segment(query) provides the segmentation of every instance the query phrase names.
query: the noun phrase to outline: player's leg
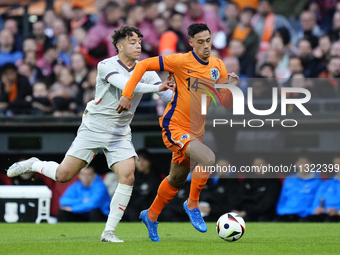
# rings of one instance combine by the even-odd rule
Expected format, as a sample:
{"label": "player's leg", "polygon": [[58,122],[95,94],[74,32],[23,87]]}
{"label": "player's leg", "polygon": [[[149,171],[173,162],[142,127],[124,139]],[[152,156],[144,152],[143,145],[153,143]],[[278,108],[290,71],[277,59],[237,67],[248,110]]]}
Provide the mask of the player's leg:
{"label": "player's leg", "polygon": [[160,242],[157,229],[158,221],[157,222],[158,217],[165,206],[165,205],[169,203],[177,193],[179,188],[186,182],[187,176],[190,171],[188,167],[183,164],[172,163],[171,166],[170,173],[167,178],[164,179],[159,186],[158,190],[157,195],[149,209],[142,211],[140,215],[140,218],[147,227],[150,239],[153,241]]}
{"label": "player's leg", "polygon": [[10,177],[18,176],[19,175],[30,172],[36,172],[44,175],[58,182],[67,182],[71,180],[87,163],[83,160],[72,156],[66,155],[64,159],[61,164],[51,161],[41,161],[36,158],[31,158],[27,160],[15,163],[8,169],[7,174]]}
{"label": "player's leg", "polygon": [[98,134],[94,133],[85,127],[87,126],[81,125],[78,130],[77,136],[67,152],[65,157],[60,165],[58,163],[51,161],[41,161],[36,158],[31,158],[27,160],[20,162],[15,163],[8,169],[7,174],[10,178],[11,177],[17,176],[27,172],[37,172],[42,174],[58,182],[67,182],[71,180],[82,168],[89,164],[98,151],[100,147],[98,140]]}
{"label": "player's leg", "polygon": [[199,199],[200,194],[208,180],[210,173],[207,171],[202,171],[203,169],[199,166],[203,166],[205,167],[213,165],[215,162],[215,156],[213,152],[205,145],[198,140],[193,140],[187,147],[185,151],[186,156],[191,159],[191,162],[197,162],[200,164],[194,168],[192,174],[190,189],[189,197],[187,201],[185,201],[183,206],[185,210],[188,215],[191,222],[194,227],[201,232],[206,232],[207,228],[200,211],[198,207]]}
{"label": "player's leg", "polygon": [[212,166],[215,162],[215,156],[211,149],[202,143],[198,140],[192,140],[187,148],[185,152],[187,156],[191,159],[191,162],[196,162],[200,165],[194,168],[192,173],[192,177],[189,197],[188,201],[188,205],[189,209],[193,209],[198,207],[199,197],[200,193],[208,180],[210,174],[207,170],[207,168],[201,169],[200,167],[205,167]]}
{"label": "player's leg", "polygon": [[116,162],[110,166],[111,170],[114,171],[117,176],[118,180],[118,185],[112,198],[110,205],[110,211],[104,231],[101,237],[101,242],[124,242],[116,237],[114,232],[118,224],[123,216],[125,210],[130,200],[132,192],[134,180],[135,163],[137,155],[130,141],[127,141],[124,148],[119,148],[119,155],[125,159],[121,159],[123,158],[117,160],[116,153],[104,150],[107,156],[108,162],[110,165],[110,162]]}

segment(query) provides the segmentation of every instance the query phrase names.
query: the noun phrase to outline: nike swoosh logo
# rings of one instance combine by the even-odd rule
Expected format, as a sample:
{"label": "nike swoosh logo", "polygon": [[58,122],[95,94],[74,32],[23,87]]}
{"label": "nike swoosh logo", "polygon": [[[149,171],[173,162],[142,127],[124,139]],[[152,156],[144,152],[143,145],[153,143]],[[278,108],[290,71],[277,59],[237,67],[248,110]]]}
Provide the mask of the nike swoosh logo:
{"label": "nike swoosh logo", "polygon": [[197,71],[189,71],[188,69],[187,73],[193,73]]}

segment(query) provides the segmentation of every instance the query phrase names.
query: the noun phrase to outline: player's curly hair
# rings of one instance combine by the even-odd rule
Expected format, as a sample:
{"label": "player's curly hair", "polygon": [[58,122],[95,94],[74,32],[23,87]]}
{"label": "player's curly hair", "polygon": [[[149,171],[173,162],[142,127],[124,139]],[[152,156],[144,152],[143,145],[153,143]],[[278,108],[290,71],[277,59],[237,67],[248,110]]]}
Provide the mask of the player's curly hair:
{"label": "player's curly hair", "polygon": [[211,32],[207,25],[208,24],[198,23],[193,23],[195,24],[191,24],[188,28],[188,36],[189,34],[190,38],[194,38],[194,36],[198,33],[202,32],[203,31],[209,31],[210,35],[211,33]]}
{"label": "player's curly hair", "polygon": [[114,31],[114,33],[112,36],[113,41],[112,43],[118,55],[119,52],[117,47],[116,44],[121,42],[123,40],[128,36],[132,36],[134,31],[138,36],[139,38],[143,38],[143,35],[138,28],[130,26],[123,26],[119,29]]}

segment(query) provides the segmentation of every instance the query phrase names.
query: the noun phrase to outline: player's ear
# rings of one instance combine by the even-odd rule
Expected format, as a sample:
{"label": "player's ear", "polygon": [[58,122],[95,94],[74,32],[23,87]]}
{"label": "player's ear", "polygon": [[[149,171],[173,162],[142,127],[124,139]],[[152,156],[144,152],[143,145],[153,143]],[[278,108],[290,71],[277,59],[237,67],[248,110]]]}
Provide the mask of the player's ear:
{"label": "player's ear", "polygon": [[193,44],[191,39],[189,39],[189,44],[192,48],[193,46]]}
{"label": "player's ear", "polygon": [[122,51],[123,49],[123,47],[121,43],[117,43],[116,46],[118,50],[118,53]]}

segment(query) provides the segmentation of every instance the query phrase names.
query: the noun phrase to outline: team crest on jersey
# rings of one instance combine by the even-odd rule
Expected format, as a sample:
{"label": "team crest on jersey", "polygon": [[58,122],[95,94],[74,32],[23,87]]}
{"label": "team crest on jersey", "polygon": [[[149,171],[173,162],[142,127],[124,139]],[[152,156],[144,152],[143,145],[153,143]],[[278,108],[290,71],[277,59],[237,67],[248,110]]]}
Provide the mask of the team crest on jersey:
{"label": "team crest on jersey", "polygon": [[219,70],[217,68],[213,68],[210,70],[212,79],[216,81],[219,79],[220,75]]}
{"label": "team crest on jersey", "polygon": [[181,136],[181,140],[188,139],[189,137],[189,135],[188,134],[184,134]]}

